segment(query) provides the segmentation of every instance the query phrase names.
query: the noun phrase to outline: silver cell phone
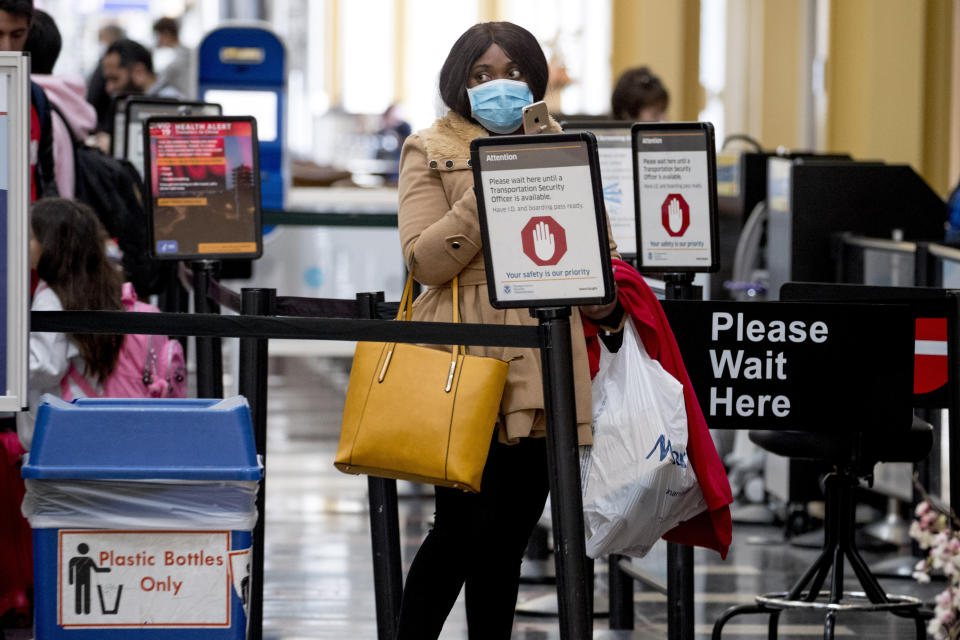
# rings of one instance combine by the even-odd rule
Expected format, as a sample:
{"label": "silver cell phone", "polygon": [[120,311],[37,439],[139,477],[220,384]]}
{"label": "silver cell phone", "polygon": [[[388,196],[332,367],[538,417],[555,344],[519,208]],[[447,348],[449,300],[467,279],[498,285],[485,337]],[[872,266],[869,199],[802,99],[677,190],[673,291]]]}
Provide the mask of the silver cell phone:
{"label": "silver cell phone", "polygon": [[522,121],[525,134],[536,134],[543,133],[547,129],[549,122],[549,115],[547,105],[544,101],[539,101],[522,108]]}

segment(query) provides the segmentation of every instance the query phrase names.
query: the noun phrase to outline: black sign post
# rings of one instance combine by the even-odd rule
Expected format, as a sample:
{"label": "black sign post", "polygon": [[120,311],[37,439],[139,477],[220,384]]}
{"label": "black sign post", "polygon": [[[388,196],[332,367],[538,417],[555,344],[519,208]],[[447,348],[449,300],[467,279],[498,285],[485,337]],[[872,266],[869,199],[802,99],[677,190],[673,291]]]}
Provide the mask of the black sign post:
{"label": "black sign post", "polygon": [[[222,344],[220,337],[196,337],[197,396],[201,398],[223,398]],[[220,314],[219,305],[211,300],[208,294],[211,282],[216,279],[220,265],[220,261],[203,260],[192,262],[194,312],[200,314]]]}
{"label": "black sign post", "polygon": [[[671,542],[667,542],[667,592],[668,614],[668,640],[694,640],[695,634],[694,607],[694,554],[692,546]],[[665,294],[667,300],[702,300],[702,287],[693,284],[694,272],[665,274]]]}
{"label": "black sign post", "polygon": [[591,637],[593,581],[585,546],[570,327],[571,306],[611,303],[614,289],[596,143],[592,133],[575,134],[551,134],[478,138],[471,143],[471,155],[490,302],[494,308],[529,308],[532,316],[538,319],[546,419],[547,457],[554,536],[560,638],[575,639]]}
{"label": "black sign post", "polygon": [[[694,273],[718,270],[716,163],[713,126],[705,122],[682,122],[678,123],[634,123],[631,130],[637,261],[639,271],[664,273],[666,300],[702,301],[702,287],[693,284]],[[667,563],[668,635],[670,640],[693,640],[695,632],[694,619],[694,559],[692,546],[668,542]]]}

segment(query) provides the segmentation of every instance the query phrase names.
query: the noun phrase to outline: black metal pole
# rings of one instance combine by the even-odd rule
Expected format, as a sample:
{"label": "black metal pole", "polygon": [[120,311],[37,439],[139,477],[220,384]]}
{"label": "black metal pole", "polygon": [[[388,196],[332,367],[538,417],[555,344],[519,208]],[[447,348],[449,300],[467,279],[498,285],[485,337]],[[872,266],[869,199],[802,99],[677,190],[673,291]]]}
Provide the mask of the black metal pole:
{"label": "black metal pole", "polygon": [[634,605],[633,601],[634,583],[633,579],[625,574],[620,568],[620,560],[627,560],[626,556],[611,553],[608,557],[609,613],[609,625],[611,630],[623,630],[634,629]]}
{"label": "black metal pole", "polygon": [[[948,458],[951,462],[949,469],[949,488],[950,502],[949,506],[952,511],[960,511],[960,463],[956,463],[960,458],[960,405],[960,375],[951,375],[948,382],[951,388],[949,394],[950,402],[947,419],[948,433]],[[957,370],[957,363],[960,363],[960,340],[957,335],[960,331],[960,296],[951,294],[950,298],[956,307],[948,319],[948,361],[952,369],[951,373]]]}
{"label": "black metal pole", "polygon": [[667,542],[667,574],[668,640],[693,640],[695,628],[694,621],[694,595],[693,591],[694,575],[694,560],[693,547],[676,543]]}
{"label": "black metal pole", "polygon": [[[268,339],[241,338],[239,346],[239,393],[245,397],[250,405],[256,447],[264,466],[264,475],[256,501],[258,517],[253,534],[253,557],[251,565],[251,584],[248,614],[247,636],[248,640],[261,640],[263,619],[263,580],[267,446],[266,439],[268,364]],[[255,289],[243,288],[240,311],[244,315],[273,315],[276,301],[275,289]]]}
{"label": "black metal pole", "polygon": [[[197,396],[203,398],[223,398],[223,388],[222,346],[220,337],[196,337]],[[219,263],[214,261],[198,261],[192,263],[194,307],[195,313],[220,313],[219,305],[210,300],[208,296],[210,282],[217,274]]]}
{"label": "black metal pole", "polygon": [[[691,546],[667,542],[667,576],[668,640],[694,640],[695,633],[694,588],[694,554]],[[693,285],[694,273],[680,273],[665,275],[665,298],[672,300],[702,300],[702,287]]]}
{"label": "black metal pole", "polygon": [[[369,515],[370,521],[378,640],[392,640],[395,636],[399,618],[403,589],[402,559],[400,541],[397,489],[396,480],[368,476]],[[376,304],[385,298],[382,292],[357,294],[359,311],[358,318],[377,319]]]}
{"label": "black metal pole", "polygon": [[558,608],[561,638],[565,640],[581,640],[592,636],[592,582],[588,583],[588,559],[586,555],[580,478],[570,321],[570,307],[539,308],[532,312],[539,321],[546,420],[547,456],[550,487],[558,597]]}

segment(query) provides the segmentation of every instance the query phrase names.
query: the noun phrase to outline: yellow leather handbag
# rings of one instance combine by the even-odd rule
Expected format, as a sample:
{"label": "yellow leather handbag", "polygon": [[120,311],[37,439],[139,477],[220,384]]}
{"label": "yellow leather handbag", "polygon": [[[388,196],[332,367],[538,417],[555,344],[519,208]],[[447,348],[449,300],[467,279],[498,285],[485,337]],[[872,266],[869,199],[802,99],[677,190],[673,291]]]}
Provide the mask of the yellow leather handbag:
{"label": "yellow leather handbag", "polygon": [[[494,358],[466,355],[463,345],[453,346],[449,352],[411,344],[359,342],[356,349],[349,380],[335,465],[342,472],[421,482],[479,492],[482,475],[496,423],[509,363]],[[412,298],[412,278],[407,279],[396,320],[411,320]],[[459,322],[458,281],[455,277],[451,285],[453,300],[453,322]]]}

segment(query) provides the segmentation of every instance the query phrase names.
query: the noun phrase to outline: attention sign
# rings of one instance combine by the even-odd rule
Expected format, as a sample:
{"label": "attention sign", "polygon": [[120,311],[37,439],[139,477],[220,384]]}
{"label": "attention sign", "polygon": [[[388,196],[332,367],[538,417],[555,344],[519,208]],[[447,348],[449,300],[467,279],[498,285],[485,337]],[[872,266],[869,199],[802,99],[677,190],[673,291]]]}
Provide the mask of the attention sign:
{"label": "attention sign", "polygon": [[489,296],[495,308],[595,304],[610,297],[612,290],[608,235],[602,200],[595,140],[590,133],[480,138],[472,142],[471,150]]}

